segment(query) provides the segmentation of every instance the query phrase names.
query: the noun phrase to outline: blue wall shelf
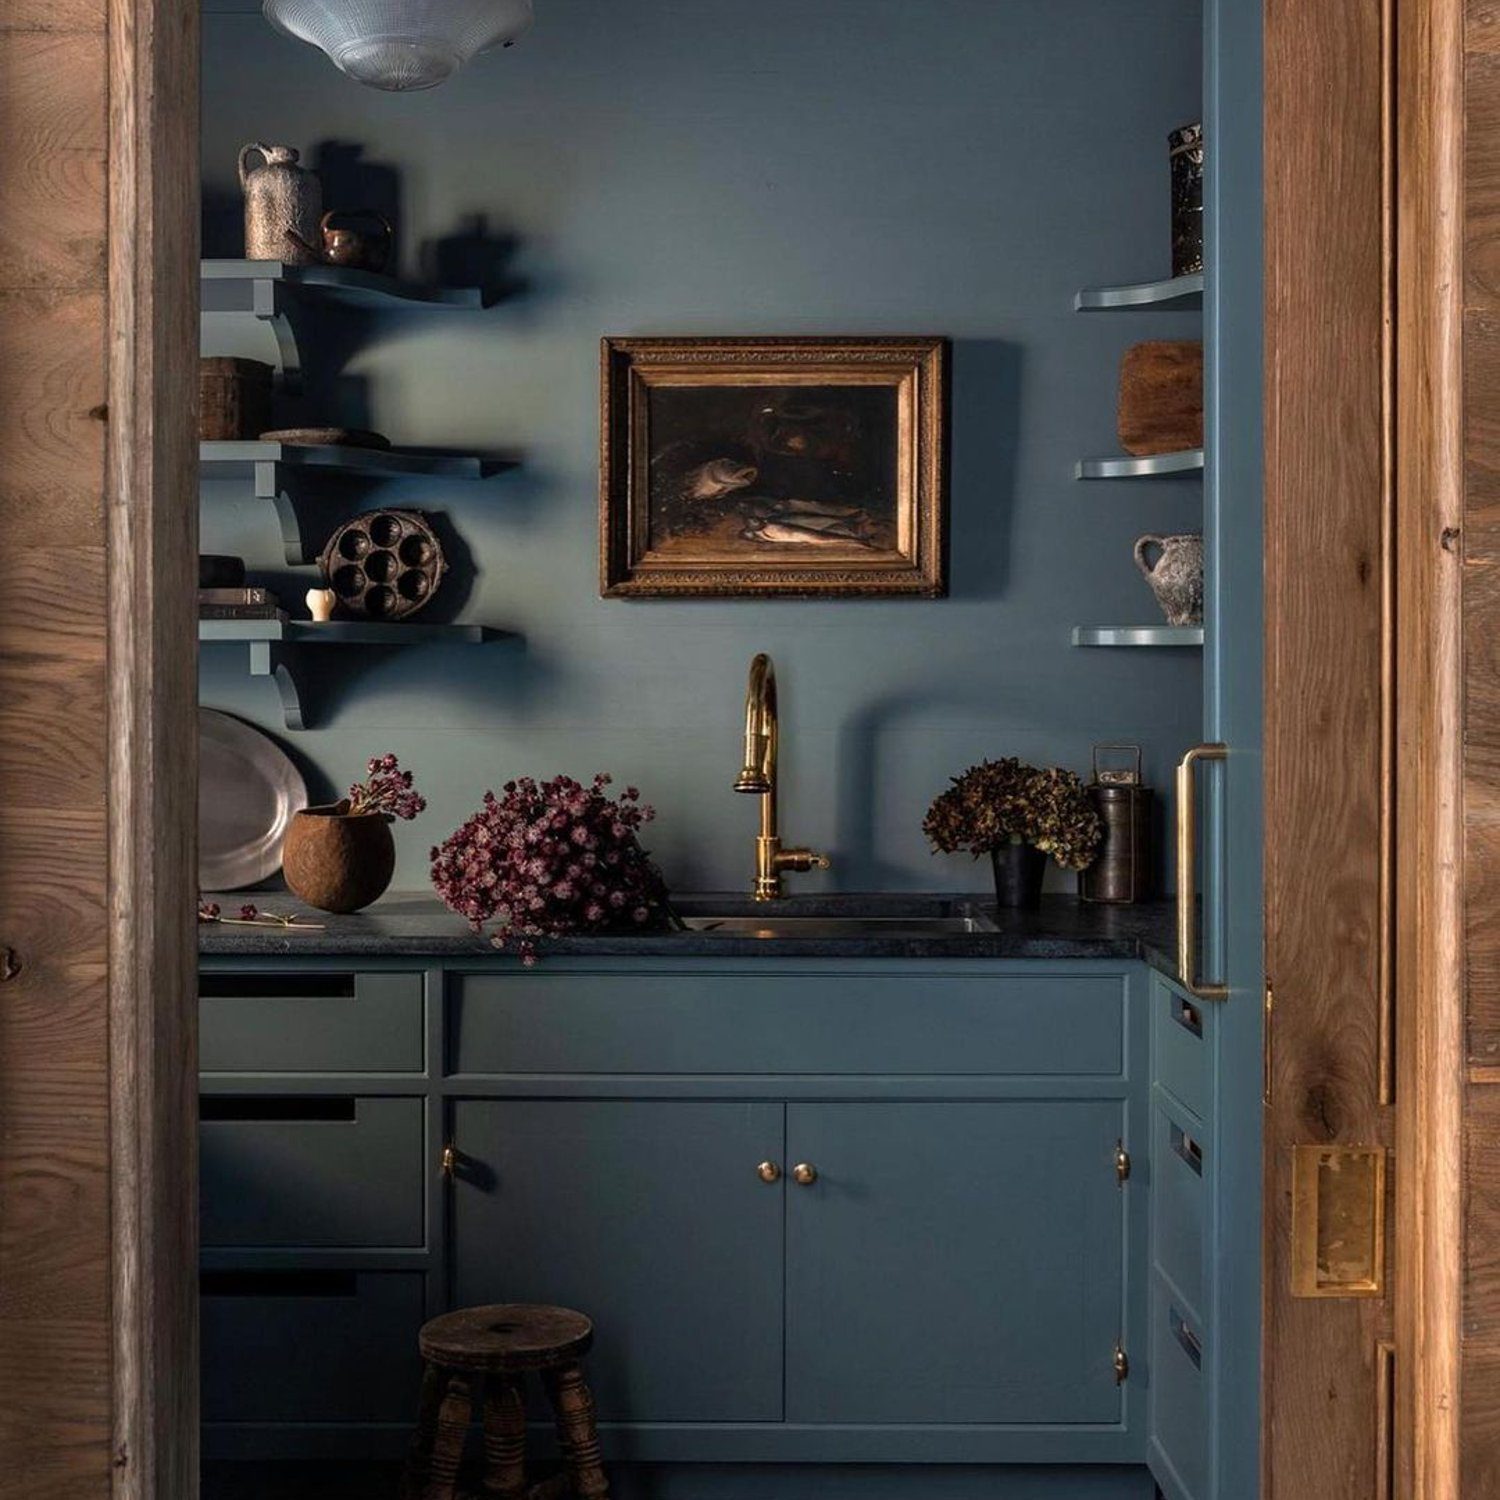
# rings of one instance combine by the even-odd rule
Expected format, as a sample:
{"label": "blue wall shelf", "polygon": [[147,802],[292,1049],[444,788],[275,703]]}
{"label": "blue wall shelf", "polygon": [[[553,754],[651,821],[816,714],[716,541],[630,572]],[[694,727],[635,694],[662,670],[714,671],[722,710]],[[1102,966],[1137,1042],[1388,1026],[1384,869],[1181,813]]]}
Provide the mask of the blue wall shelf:
{"label": "blue wall shelf", "polygon": [[359,270],[322,265],[302,266],[280,262],[237,259],[211,259],[200,261],[200,309],[206,313],[249,313],[267,324],[275,336],[280,360],[280,377],[284,389],[295,390],[300,386],[302,365],[298,326],[302,306],[312,302],[372,310],[435,309],[480,309],[485,303],[481,289],[427,287]]}
{"label": "blue wall shelf", "polygon": [[1178,626],[1164,625],[1134,626],[1123,625],[1119,626],[1078,626],[1073,629],[1072,644],[1077,647],[1202,647],[1204,640],[1204,632],[1202,626]]}
{"label": "blue wall shelf", "polygon": [[1204,471],[1204,450],[1200,448],[1140,457],[1124,455],[1080,460],[1076,465],[1075,477],[1081,480],[1176,477]]}
{"label": "blue wall shelf", "polygon": [[252,677],[270,677],[276,682],[282,701],[284,719],[288,730],[307,730],[313,723],[305,708],[303,687],[299,680],[303,649],[344,646],[409,648],[426,645],[477,644],[515,638],[513,633],[478,625],[354,620],[324,622],[253,620],[200,620],[197,633],[201,644],[249,644],[249,672]]}
{"label": "blue wall shelf", "polygon": [[1148,308],[1165,311],[1178,310],[1201,310],[1204,287],[1204,275],[1200,272],[1164,280],[1084,289],[1075,296],[1075,310],[1082,311],[1126,310]]}
{"label": "blue wall shelf", "polygon": [[273,502],[281,528],[286,561],[294,566],[309,563],[315,559],[297,510],[295,490],[298,478],[313,479],[332,474],[381,479],[421,477],[475,480],[511,465],[470,455],[387,450],[346,446],[306,446],[254,441],[206,441],[200,443],[200,472],[202,479],[252,481],[255,497]]}

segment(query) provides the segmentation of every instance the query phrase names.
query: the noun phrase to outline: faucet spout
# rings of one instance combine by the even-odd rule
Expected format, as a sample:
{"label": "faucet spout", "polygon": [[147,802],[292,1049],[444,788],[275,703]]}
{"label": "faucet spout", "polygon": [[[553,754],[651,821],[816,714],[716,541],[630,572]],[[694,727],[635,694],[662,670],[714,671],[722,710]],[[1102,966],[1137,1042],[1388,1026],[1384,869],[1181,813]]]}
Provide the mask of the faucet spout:
{"label": "faucet spout", "polygon": [[764,795],[773,791],[776,777],[776,733],[777,715],[774,665],[765,653],[755,655],[751,664],[747,689],[745,712],[744,765],[733,787],[736,792]]}
{"label": "faucet spout", "polygon": [[756,872],[753,892],[756,900],[773,900],[782,897],[782,871],[830,867],[828,857],[806,848],[783,848],[778,829],[778,758],[779,724],[774,666],[767,654],[759,653],[752,660],[746,694],[744,764],[733,785],[736,792],[760,796],[760,831],[756,841]]}

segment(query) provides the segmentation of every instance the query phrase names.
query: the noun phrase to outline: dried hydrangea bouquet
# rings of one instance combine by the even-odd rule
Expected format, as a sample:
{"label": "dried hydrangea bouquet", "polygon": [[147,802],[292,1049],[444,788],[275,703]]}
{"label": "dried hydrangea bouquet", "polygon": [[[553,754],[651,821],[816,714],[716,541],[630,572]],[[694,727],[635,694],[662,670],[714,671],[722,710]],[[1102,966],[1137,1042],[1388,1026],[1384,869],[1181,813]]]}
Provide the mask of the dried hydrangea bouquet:
{"label": "dried hydrangea bouquet", "polygon": [[1100,821],[1077,774],[1058,767],[1036,768],[1011,757],[970,767],[933,801],[922,826],[934,849],[945,852],[968,851],[977,859],[988,852],[992,860],[998,905],[1012,907],[1035,907],[1040,899],[1047,856],[1066,869],[1081,870],[1093,862],[1102,834]]}

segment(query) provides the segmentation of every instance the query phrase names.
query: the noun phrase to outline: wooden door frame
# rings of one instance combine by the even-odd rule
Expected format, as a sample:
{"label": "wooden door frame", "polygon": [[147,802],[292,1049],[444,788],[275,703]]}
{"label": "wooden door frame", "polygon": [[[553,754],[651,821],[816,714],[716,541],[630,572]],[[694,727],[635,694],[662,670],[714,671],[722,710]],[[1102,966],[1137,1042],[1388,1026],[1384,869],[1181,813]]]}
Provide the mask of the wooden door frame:
{"label": "wooden door frame", "polygon": [[[199,29],[197,0],[109,0],[110,170],[108,536],[109,558],[109,863],[114,1494],[122,1500],[189,1500],[197,1494],[195,708],[197,234]],[[1462,691],[1456,538],[1462,525],[1461,364],[1462,0],[1385,0],[1392,29],[1393,132],[1398,154],[1392,206],[1391,408],[1395,460],[1384,504],[1393,541],[1388,676],[1393,766],[1391,968],[1401,1002],[1396,1033],[1396,1494],[1427,1500],[1457,1500],[1461,1191],[1459,1152],[1463,1079],[1458,745]],[[1340,45],[1332,8],[1327,45]],[[1268,5],[1268,27],[1286,13]]]}
{"label": "wooden door frame", "polygon": [[1462,1165],[1465,1076],[1462,567],[1464,507],[1463,247],[1464,231],[1464,0],[1387,0],[1395,20],[1393,250],[1391,566],[1394,610],[1388,684],[1393,713],[1393,959],[1396,1084],[1395,1223],[1395,1489],[1415,1500],[1460,1500],[1460,1414],[1464,1196]]}
{"label": "wooden door frame", "polygon": [[108,853],[112,1422],[113,1495],[119,1500],[190,1500],[198,1494],[196,860],[196,628],[199,185],[199,0],[108,0],[109,200],[106,510],[108,645]]}

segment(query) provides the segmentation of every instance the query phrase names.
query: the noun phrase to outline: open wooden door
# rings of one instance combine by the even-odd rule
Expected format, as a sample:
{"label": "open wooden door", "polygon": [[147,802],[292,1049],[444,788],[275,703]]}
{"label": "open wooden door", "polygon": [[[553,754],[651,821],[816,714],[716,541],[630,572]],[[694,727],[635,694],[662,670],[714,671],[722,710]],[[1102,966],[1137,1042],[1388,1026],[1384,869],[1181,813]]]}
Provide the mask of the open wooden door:
{"label": "open wooden door", "polygon": [[8,544],[0,613],[0,1496],[7,1500],[184,1500],[197,1493],[194,917],[196,803],[194,585],[196,540],[197,0],[6,0],[0,7],[0,528]]}
{"label": "open wooden door", "polygon": [[[1282,1500],[1454,1500],[1497,1493],[1494,1476],[1458,1487],[1461,1014],[1459,561],[1483,543],[1463,534],[1461,307],[1463,0],[1267,0],[1265,11],[1266,768],[1265,785],[1267,1029],[1262,1494]],[[1496,6],[1469,0],[1470,32],[1500,32]]]}

